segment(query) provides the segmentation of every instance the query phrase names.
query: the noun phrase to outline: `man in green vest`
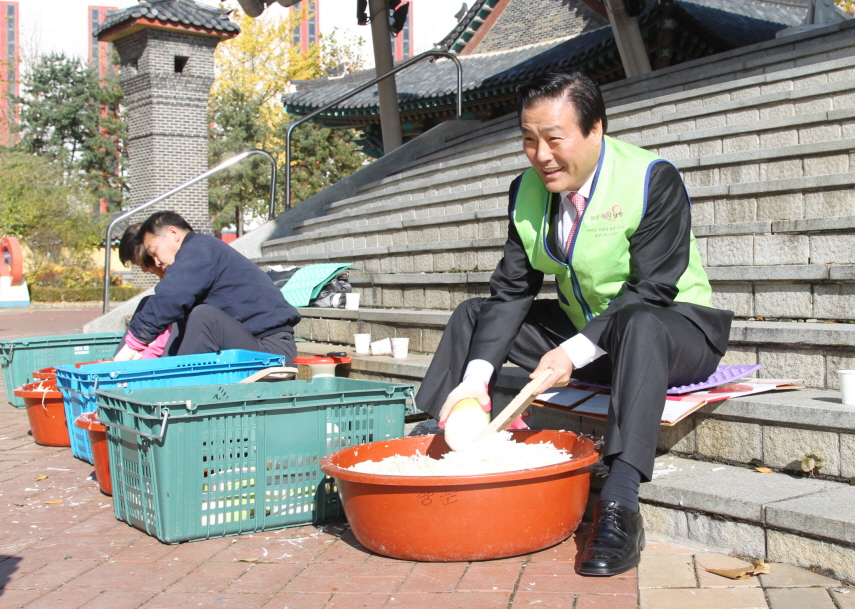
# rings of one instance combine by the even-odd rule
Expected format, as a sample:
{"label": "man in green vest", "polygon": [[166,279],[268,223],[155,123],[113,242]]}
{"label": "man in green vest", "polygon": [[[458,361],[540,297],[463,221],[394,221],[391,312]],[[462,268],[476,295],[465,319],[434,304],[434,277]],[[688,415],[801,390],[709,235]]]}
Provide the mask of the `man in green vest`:
{"label": "man in green vest", "polygon": [[[524,151],[532,167],[514,180],[509,189],[509,228],[503,256],[491,279],[491,297],[467,300],[454,311],[415,401],[442,424],[460,400],[476,398],[488,413],[497,370],[508,360],[537,376],[542,370],[554,370],[540,390],[566,385],[573,378],[612,385],[603,459],[610,471],[595,511],[595,524],[582,555],[579,570],[582,575],[611,576],[636,567],[645,541],[638,501],[639,483],[651,480],[661,417],[668,387],[704,381],[714,372],[726,349],[733,313],[712,308],[710,287],[691,230],[691,204],[677,168],[652,153],[606,136],[607,122],[604,103],[597,84],[582,73],[542,75],[519,88],[518,108]],[[537,298],[545,275],[554,275],[558,299]],[[520,419],[513,427],[525,427]]]}

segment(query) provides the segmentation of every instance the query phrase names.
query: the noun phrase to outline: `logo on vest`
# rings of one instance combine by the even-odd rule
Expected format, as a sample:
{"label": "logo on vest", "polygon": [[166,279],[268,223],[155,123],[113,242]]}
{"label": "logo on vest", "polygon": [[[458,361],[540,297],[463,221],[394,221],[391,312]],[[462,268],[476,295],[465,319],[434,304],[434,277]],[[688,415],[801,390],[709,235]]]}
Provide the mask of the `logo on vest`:
{"label": "logo on vest", "polygon": [[618,222],[624,217],[621,205],[613,205],[610,210],[594,215],[589,219],[593,221],[593,225],[588,229],[597,236],[603,236],[623,231],[625,228],[623,221]]}

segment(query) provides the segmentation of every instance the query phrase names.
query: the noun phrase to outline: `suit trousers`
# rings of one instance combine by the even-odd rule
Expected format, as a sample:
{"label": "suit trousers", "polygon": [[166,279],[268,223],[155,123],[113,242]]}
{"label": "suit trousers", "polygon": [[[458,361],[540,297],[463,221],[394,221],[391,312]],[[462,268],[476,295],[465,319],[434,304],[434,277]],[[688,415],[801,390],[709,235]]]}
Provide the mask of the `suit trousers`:
{"label": "suit trousers", "polygon": [[[706,380],[715,370],[722,356],[707,340],[705,334],[687,318],[667,308],[644,304],[632,304],[622,308],[612,316],[598,343],[607,354],[574,371],[573,378],[582,381],[612,384],[612,390],[605,437],[604,461],[608,466],[617,456],[640,471],[644,480],[651,480],[662,412],[664,408],[667,388]],[[452,315],[415,400],[419,408],[437,417],[448,394],[460,383],[468,361],[471,339],[478,322],[478,312],[484,299],[476,298],[463,302]],[[578,333],[556,300],[534,300],[515,340],[511,343],[505,359],[530,372],[535,369],[543,355]],[[491,391],[498,377],[495,373],[490,383]],[[500,410],[494,409],[494,417]]]}
{"label": "suit trousers", "polygon": [[184,334],[177,348],[177,355],[210,353],[228,349],[242,349],[286,356],[288,365],[292,365],[297,352],[292,332],[278,332],[259,339],[246,330],[242,324],[218,308],[205,304],[200,304],[192,309],[187,319]]}

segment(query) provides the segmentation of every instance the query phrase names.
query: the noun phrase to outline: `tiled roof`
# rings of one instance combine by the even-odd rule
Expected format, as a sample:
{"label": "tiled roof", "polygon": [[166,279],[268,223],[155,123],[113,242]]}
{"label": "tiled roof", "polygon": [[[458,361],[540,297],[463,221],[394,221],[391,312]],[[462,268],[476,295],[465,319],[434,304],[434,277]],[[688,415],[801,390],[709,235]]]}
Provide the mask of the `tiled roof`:
{"label": "tiled roof", "polygon": [[104,22],[92,34],[96,36],[126,21],[142,18],[152,19],[177,25],[193,26],[227,34],[236,34],[240,32],[239,26],[228,18],[229,10],[222,9],[200,4],[192,0],[146,0],[122,10],[108,12]]}
{"label": "tiled roof", "polygon": [[472,6],[445,38],[434,46],[438,50],[449,51],[453,45],[474,22],[475,18],[487,2],[487,0],[474,0]]}
{"label": "tiled roof", "polygon": [[801,24],[806,16],[806,7],[795,6],[748,0],[679,0],[679,6],[710,30],[725,40],[737,46],[743,46],[772,39],[782,26],[789,27]]}
{"label": "tiled roof", "polygon": [[[522,82],[540,73],[571,68],[579,65],[614,45],[611,28],[607,26],[572,37],[558,39],[517,49],[462,56],[464,98],[469,99],[466,93],[486,90]],[[674,4],[684,10],[705,29],[736,46],[772,39],[777,31],[801,22],[804,16],[804,8],[779,5],[751,0],[678,0]],[[399,102],[403,109],[432,106],[437,99],[456,95],[456,70],[449,60],[422,61],[396,75]],[[340,79],[325,79],[297,82],[298,91],[281,97],[290,112],[307,113],[332,101],[358,85],[374,77],[374,70],[365,70]],[[368,109],[378,107],[376,88],[371,88],[347,100],[324,115],[351,114],[362,115],[376,113]],[[654,16],[655,8],[641,16],[641,24]]]}

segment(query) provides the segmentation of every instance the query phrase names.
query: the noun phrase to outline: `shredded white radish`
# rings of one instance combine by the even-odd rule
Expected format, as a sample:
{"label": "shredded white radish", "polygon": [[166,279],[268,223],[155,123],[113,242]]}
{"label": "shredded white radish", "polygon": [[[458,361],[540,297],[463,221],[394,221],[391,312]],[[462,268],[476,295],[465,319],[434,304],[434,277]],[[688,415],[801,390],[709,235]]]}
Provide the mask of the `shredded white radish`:
{"label": "shredded white radish", "polygon": [[524,444],[513,441],[509,432],[499,432],[462,450],[448,452],[440,459],[434,459],[420,453],[410,456],[394,455],[379,461],[366,461],[350,466],[349,470],[365,473],[384,475],[419,476],[462,476],[506,472],[545,466],[569,461],[572,457],[565,449],[558,449],[550,442],[535,444]]}

